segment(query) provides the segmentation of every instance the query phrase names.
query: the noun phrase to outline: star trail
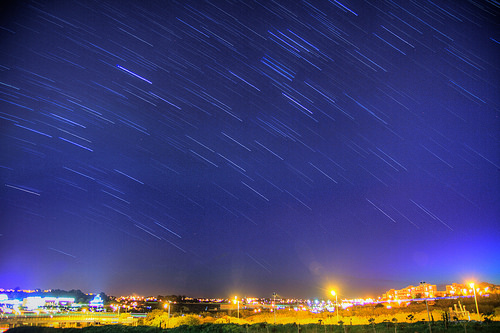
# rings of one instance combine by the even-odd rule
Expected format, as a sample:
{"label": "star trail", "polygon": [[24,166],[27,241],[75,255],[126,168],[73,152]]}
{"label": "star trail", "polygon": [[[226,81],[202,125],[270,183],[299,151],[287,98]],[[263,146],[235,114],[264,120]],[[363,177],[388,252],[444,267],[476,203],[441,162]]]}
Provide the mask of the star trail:
{"label": "star trail", "polygon": [[496,1],[458,1],[326,0],[72,1],[8,1],[1,4],[0,47],[0,283],[3,287],[79,289],[114,294],[183,294],[209,297],[230,295],[267,296],[276,291],[288,297],[321,296],[328,284],[338,285],[344,296],[361,296],[423,280],[437,284],[456,282],[470,277],[500,284],[499,146],[500,4]]}

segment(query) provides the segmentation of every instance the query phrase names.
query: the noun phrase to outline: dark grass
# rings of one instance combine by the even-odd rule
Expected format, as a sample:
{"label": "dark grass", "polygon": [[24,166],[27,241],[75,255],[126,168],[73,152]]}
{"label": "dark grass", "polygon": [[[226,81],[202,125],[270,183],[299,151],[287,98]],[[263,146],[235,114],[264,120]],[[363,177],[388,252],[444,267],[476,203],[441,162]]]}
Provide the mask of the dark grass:
{"label": "dark grass", "polygon": [[[8,329],[7,333],[110,333],[114,332],[121,333],[233,333],[315,333],[389,333],[425,333],[430,331],[427,323],[417,322],[419,323],[398,323],[396,326],[392,323],[379,323],[374,325],[324,325],[314,324],[300,325],[292,324],[276,325],[263,323],[259,323],[250,325],[226,324],[206,324],[195,326],[181,326],[168,329],[164,329],[148,326],[137,326],[139,327],[118,325],[96,326],[81,328],[59,328],[26,326]],[[433,333],[461,333],[470,332],[493,333],[500,332],[500,322],[491,322],[487,323],[481,322],[451,322],[446,329],[443,322],[435,322],[431,327]]]}

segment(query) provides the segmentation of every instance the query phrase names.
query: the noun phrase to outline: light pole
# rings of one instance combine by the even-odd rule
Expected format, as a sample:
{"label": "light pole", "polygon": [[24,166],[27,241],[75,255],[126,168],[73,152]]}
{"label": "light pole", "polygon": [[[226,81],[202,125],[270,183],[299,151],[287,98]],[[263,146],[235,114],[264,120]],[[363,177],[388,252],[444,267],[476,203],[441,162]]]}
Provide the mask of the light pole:
{"label": "light pole", "polygon": [[274,301],[273,304],[274,320],[274,324],[276,324],[276,304],[275,306],[276,298],[276,294],[277,296],[276,292],[273,292]]}
{"label": "light pole", "polygon": [[170,301],[166,301],[169,302],[164,304],[164,308],[168,308],[168,315],[167,324],[167,328],[169,327],[170,311]]}
{"label": "light pole", "polygon": [[339,322],[338,309],[338,298],[337,293],[333,290],[331,290],[331,293],[334,297],[335,295],[335,308],[337,319],[337,323]]}
{"label": "light pole", "polygon": [[476,310],[478,318],[478,319],[480,318],[479,315],[478,307],[477,298],[475,287],[475,285],[472,281],[470,284],[470,286],[473,290],[475,299]]}
{"label": "light pole", "polygon": [[[431,319],[428,306],[427,299],[427,297],[424,293],[425,298],[425,302],[428,316],[428,324],[430,333],[432,333],[431,323]],[[423,280],[422,282],[421,280],[420,285],[424,285],[426,284]]]}
{"label": "light pole", "polygon": [[235,298],[234,303],[237,304],[237,317],[239,320],[239,301],[237,297],[238,296],[233,297]]}

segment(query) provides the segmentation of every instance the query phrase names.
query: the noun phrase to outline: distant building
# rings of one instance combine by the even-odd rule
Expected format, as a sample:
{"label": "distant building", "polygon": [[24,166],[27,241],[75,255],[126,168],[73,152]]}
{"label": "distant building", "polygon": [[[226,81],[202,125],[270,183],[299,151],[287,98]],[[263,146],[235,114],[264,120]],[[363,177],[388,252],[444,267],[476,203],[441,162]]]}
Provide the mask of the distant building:
{"label": "distant building", "polygon": [[[452,283],[452,285],[446,285],[446,296],[470,296],[474,294],[474,291],[470,285],[466,284]],[[477,295],[483,295],[496,294],[500,293],[500,286],[484,282],[483,282],[476,285],[475,286],[476,291]]]}
{"label": "distant building", "polygon": [[1,314],[6,313],[11,313],[18,312],[18,311],[22,304],[22,301],[15,299],[9,300],[7,295],[5,294],[0,294],[0,312]]}
{"label": "distant building", "polygon": [[452,285],[446,285],[446,294],[450,296],[467,295],[467,292],[469,288],[464,284],[452,283]]}
{"label": "distant building", "polygon": [[[471,286],[467,284],[453,283],[450,285],[446,285],[446,291],[437,291],[436,285],[431,285],[423,282],[418,286],[413,286],[411,285],[405,288],[399,290],[391,289],[384,294],[380,299],[382,301],[405,300],[424,298],[444,297],[463,296],[470,296],[474,294],[474,291]],[[475,285],[476,293],[479,296],[494,294],[500,294],[500,286],[484,282]]]}
{"label": "distant building", "polygon": [[24,298],[22,302],[22,306],[26,309],[31,311],[39,308],[48,307],[64,307],[71,306],[74,302],[74,298],[60,297],[45,297],[36,296]]}
{"label": "distant building", "polygon": [[102,311],[104,307],[103,305],[103,301],[100,295],[98,293],[89,303],[89,309],[96,311]]}
{"label": "distant building", "polygon": [[437,289],[436,285],[432,285],[424,282],[417,286],[409,285],[408,287],[398,290],[392,289],[383,294],[382,299],[385,300],[405,300],[419,298],[431,298],[436,297],[437,293]]}

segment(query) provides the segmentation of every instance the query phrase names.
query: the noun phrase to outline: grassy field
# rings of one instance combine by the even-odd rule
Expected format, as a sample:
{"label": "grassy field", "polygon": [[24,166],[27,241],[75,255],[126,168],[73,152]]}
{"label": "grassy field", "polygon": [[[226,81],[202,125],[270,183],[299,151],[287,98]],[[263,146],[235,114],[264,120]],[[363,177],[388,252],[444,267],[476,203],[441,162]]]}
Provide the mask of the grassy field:
{"label": "grassy field", "polygon": [[[156,327],[146,326],[137,326],[139,327],[117,325],[99,326],[89,327],[81,329],[73,328],[64,329],[60,328],[38,327],[19,327],[8,330],[7,333],[110,333],[114,332],[121,333],[224,333],[306,333],[360,333],[364,332],[371,333],[423,333],[430,332],[428,324],[423,322],[411,323],[395,323],[383,323],[363,325],[331,325],[309,324],[302,325],[290,324],[274,324],[261,323],[240,325],[236,324],[206,324],[190,326],[184,325],[169,329],[161,329]],[[500,332],[500,322],[495,321],[487,323],[481,322],[450,322],[446,328],[444,322],[436,321],[431,327],[433,333],[455,333],[470,332],[493,333]]]}

